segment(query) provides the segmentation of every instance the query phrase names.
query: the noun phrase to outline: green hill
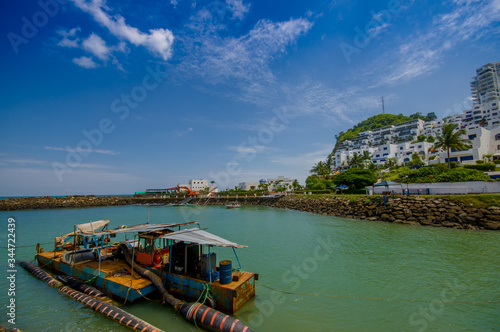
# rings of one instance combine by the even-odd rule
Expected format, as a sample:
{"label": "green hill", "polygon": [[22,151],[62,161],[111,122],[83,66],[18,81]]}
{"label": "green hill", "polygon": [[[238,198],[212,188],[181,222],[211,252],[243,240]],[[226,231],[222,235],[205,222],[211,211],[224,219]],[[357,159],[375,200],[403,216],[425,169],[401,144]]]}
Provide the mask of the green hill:
{"label": "green hill", "polygon": [[412,120],[412,118],[401,114],[397,115],[391,114],[379,114],[362,121],[346,131],[347,132],[342,131],[337,135],[335,135],[336,143],[332,153],[335,153],[337,149],[343,141],[355,138],[359,133],[369,130],[373,130],[378,128],[397,124]]}

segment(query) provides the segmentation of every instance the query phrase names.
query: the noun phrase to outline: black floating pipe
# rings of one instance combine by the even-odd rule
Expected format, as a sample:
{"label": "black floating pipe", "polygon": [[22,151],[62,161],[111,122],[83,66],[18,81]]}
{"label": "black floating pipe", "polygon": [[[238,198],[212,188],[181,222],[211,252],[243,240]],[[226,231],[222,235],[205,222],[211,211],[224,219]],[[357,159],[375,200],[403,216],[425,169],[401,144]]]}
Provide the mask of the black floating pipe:
{"label": "black floating pipe", "polygon": [[57,275],[54,277],[70,287],[74,289],[95,297],[102,298],[106,296],[106,295],[99,290],[74,277],[65,275]]}
{"label": "black floating pipe", "polygon": [[46,272],[39,268],[25,261],[23,261],[18,264],[36,277],[52,286],[57,288],[62,286],[62,283],[55,279]]}
{"label": "black floating pipe", "polygon": [[219,311],[199,303],[187,303],[180,300],[168,293],[163,284],[161,278],[152,272],[137,265],[132,263],[132,254],[129,247],[125,244],[121,243],[116,251],[117,255],[121,252],[125,258],[126,262],[139,274],[144,277],[149,279],[156,286],[164,301],[168,303],[184,316],[186,320],[223,332],[253,332],[250,328],[240,321],[231,316],[224,314]]}
{"label": "black floating pipe", "polygon": [[127,327],[137,331],[148,332],[164,332],[133,315],[106,302],[100,300],[96,298],[77,291],[67,286],[63,286],[60,290],[62,292],[95,311],[108,317]]}
{"label": "black floating pipe", "polygon": [[223,332],[254,332],[242,322],[232,316],[224,314],[219,311],[199,303],[183,303],[179,311],[188,321],[192,321],[199,325],[201,325]]}

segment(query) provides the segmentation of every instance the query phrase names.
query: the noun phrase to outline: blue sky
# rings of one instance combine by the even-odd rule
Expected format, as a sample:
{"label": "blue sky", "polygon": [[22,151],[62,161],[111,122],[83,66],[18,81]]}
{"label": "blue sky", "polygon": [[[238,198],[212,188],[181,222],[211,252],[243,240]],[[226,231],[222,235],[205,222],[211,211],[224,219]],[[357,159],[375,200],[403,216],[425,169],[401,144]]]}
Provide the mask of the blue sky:
{"label": "blue sky", "polygon": [[434,112],[440,117],[460,112],[470,106],[470,79],[480,65],[500,60],[500,0],[402,1],[324,1],[172,0],[168,1],[64,0],[18,1],[1,1],[0,84],[1,88],[0,119],[0,196],[87,194],[124,194],[155,187],[168,187],[194,179],[207,178],[215,181],[223,189],[244,181],[251,181],[283,175],[304,182],[312,165],[325,157],[333,148],[335,134],[370,116],[381,113],[381,95],[385,98],[386,112],[409,114]]}

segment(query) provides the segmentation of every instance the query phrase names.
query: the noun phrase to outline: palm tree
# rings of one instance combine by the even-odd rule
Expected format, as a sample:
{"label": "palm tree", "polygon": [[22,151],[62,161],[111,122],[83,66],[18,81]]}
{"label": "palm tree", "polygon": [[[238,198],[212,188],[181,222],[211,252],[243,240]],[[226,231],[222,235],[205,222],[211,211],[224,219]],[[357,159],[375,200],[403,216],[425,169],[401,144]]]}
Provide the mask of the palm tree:
{"label": "palm tree", "polygon": [[292,184],[294,191],[299,190],[301,189],[301,185],[299,183],[297,179],[296,178]]}
{"label": "palm tree", "polygon": [[359,167],[362,163],[363,162],[362,155],[355,152],[352,157],[348,160],[349,167]]}
{"label": "palm tree", "polygon": [[454,123],[449,123],[444,125],[442,129],[442,135],[438,136],[432,148],[430,149],[435,150],[441,149],[447,152],[448,168],[450,168],[450,150],[452,149],[462,151],[470,148],[472,142],[468,139],[461,137],[466,134],[466,129],[461,129],[455,130],[458,128],[458,124]]}
{"label": "palm tree", "polygon": [[368,165],[371,160],[372,155],[368,150],[364,150],[362,156],[362,160]]}
{"label": "palm tree", "polygon": [[328,166],[328,162],[322,161],[317,162],[310,171],[310,173],[315,174],[319,176],[324,176],[330,174],[330,167]]}

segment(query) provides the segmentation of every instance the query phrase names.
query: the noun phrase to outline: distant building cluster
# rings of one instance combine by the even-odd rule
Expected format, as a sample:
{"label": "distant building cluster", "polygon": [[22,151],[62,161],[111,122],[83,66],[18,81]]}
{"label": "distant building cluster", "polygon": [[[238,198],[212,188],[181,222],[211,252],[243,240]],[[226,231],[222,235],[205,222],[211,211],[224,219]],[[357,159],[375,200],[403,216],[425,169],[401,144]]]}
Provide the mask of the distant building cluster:
{"label": "distant building cluster", "polygon": [[280,187],[284,188],[286,193],[287,192],[293,191],[294,187],[293,185],[296,180],[294,179],[285,178],[284,176],[279,176],[276,178],[267,179],[262,179],[257,182],[243,182],[239,183],[238,187],[242,190],[248,191],[253,190],[266,189],[270,191],[270,192],[275,191]]}
{"label": "distant building cluster", "polygon": [[176,186],[170,188],[158,189],[147,189],[145,193],[152,194],[171,194],[179,192],[189,192],[187,191],[195,192],[199,192],[206,191],[204,192],[214,193],[218,192],[218,188],[209,183],[208,179],[203,179],[195,180],[191,179],[193,180],[189,180],[188,184],[179,184]]}
{"label": "distant building cluster", "polygon": [[500,95],[500,61],[487,64],[476,70],[476,75],[471,82],[471,87],[473,99],[473,107],[459,114],[444,118],[443,120],[426,122],[419,119],[360,133],[354,139],[343,141],[333,157],[333,166],[338,169],[348,165],[348,160],[356,153],[361,154],[366,150],[372,155],[371,160],[376,165],[385,164],[389,158],[394,159],[399,165],[411,160],[413,154],[417,153],[423,161],[427,161],[429,164],[447,161],[447,156],[445,152],[428,152],[434,143],[427,141],[415,142],[420,135],[435,137],[441,135],[443,126],[448,123],[456,123],[459,127],[466,130],[466,137],[472,141],[472,148],[462,151],[452,151],[450,155],[450,161],[457,161],[465,164],[472,163],[476,160],[481,160],[485,154],[500,154],[500,117],[499,113]]}

